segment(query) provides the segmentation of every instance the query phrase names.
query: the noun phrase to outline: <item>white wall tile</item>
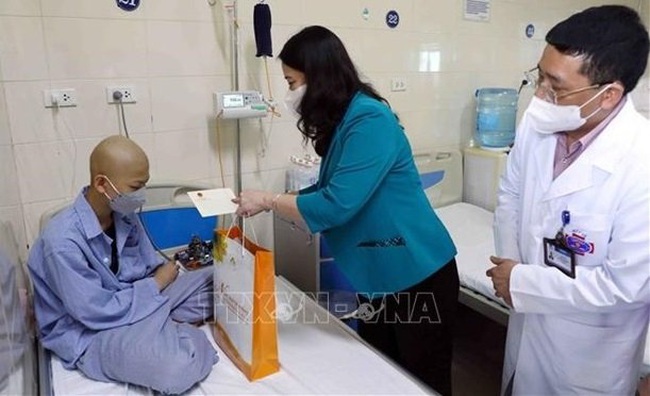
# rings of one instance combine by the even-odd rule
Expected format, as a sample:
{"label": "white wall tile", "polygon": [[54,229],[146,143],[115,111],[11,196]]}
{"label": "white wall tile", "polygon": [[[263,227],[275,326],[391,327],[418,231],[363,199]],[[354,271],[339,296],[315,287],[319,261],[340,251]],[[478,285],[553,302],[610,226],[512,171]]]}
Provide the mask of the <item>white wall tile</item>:
{"label": "white wall tile", "polygon": [[149,160],[150,172],[150,181],[156,180],[158,175],[157,168],[157,159],[155,155],[156,150],[155,143],[155,135],[152,133],[147,133],[143,134],[135,134],[131,136],[132,140],[136,142],[145,152]]}
{"label": "white wall tile", "polygon": [[214,116],[213,91],[230,90],[230,83],[228,78],[194,77],[185,78],[166,78],[150,79],[151,93],[151,103],[154,132],[205,128],[210,118]]}
{"label": "white wall tile", "polygon": [[363,51],[360,55],[350,55],[356,60],[363,59],[363,67],[366,73],[387,72],[394,72],[417,71],[419,67],[419,52],[417,48],[414,49],[412,43],[417,41],[418,35],[414,33],[399,31],[380,30],[374,31],[363,31],[362,41]]}
{"label": "white wall tile", "polygon": [[6,145],[11,144],[11,134],[9,121],[9,117],[8,113],[5,99],[4,84],[0,82],[0,145]]}
{"label": "white wall tile", "polygon": [[82,1],[74,0],[40,0],[42,5],[43,16],[68,17],[97,18],[122,18],[141,19],[145,17],[146,13],[144,10],[151,2],[144,0],[136,10],[128,12],[121,9],[117,6],[116,1],[92,0],[86,0]]}
{"label": "white wall tile", "polygon": [[[304,5],[304,25],[322,25],[329,28],[356,26],[361,26],[366,22],[362,16],[362,12],[363,8],[358,0],[331,0],[327,1],[307,2]],[[331,11],[336,10],[336,12]]]}
{"label": "white wall tile", "polygon": [[[300,156],[311,151],[302,145],[302,135],[295,126],[295,121],[289,119],[280,121],[276,119],[272,125],[266,120],[262,122],[258,120],[247,120],[241,123],[242,172],[256,172],[273,169],[286,168],[289,164],[289,156],[294,155]],[[266,150],[263,152],[266,143]],[[284,117],[289,118],[288,114]]]}
{"label": "white wall tile", "polygon": [[209,155],[208,170],[208,178],[213,178],[218,180],[218,185],[222,185],[222,173],[226,180],[233,175],[235,167],[236,150],[235,146],[236,128],[236,123],[232,120],[226,120],[220,119],[217,125],[217,120],[213,119],[209,121],[208,142]]}
{"label": "white wall tile", "polygon": [[7,145],[8,146],[0,146],[0,168],[2,171],[0,174],[0,207],[7,206],[17,206],[21,203],[20,194],[18,188],[18,182],[16,174],[16,167],[12,147]]}
{"label": "white wall tile", "polygon": [[223,2],[218,0],[214,6],[210,6],[207,0],[184,0],[181,2],[177,0],[155,0],[155,3],[151,2],[145,8],[147,18],[161,20],[170,20],[207,21],[211,21],[221,13],[223,13]]}
{"label": "white wall tile", "polygon": [[70,140],[52,142],[14,145],[14,154],[16,158],[18,179],[23,203],[30,203],[67,198],[70,194],[74,177],[75,147]]}
{"label": "white wall tile", "polygon": [[40,16],[40,0],[2,0],[0,3],[0,15],[10,15],[33,16]]}
{"label": "white wall tile", "polygon": [[90,173],[89,166],[90,155],[95,146],[105,137],[96,137],[92,138],[78,139],[71,141],[72,147],[71,161],[72,167],[69,177],[69,188],[66,192],[66,198],[72,200],[80,192],[82,188],[90,184]]}
{"label": "white wall tile", "polygon": [[17,144],[71,138],[70,133],[66,130],[56,130],[54,126],[54,114],[60,112],[66,115],[74,111],[74,108],[48,109],[44,108],[43,91],[50,88],[50,83],[46,81],[37,81],[33,82],[5,82],[5,98],[13,143]]}
{"label": "white wall tile", "polygon": [[2,16],[0,22],[0,61],[2,76],[5,81],[24,80],[34,80],[48,78],[46,55],[41,19],[37,17],[16,17]]}
{"label": "white wall tile", "polygon": [[230,64],[225,62],[221,56],[221,52],[230,50],[227,44],[225,48],[220,48],[220,44],[213,24],[200,22],[150,21],[148,25],[148,42],[149,74],[153,76],[207,75],[230,74]]}
{"label": "white wall tile", "polygon": [[158,180],[174,181],[179,180],[184,181],[202,179],[208,178],[209,168],[208,149],[208,136],[207,129],[200,129],[160,133],[155,134],[155,150],[152,157],[157,158]]}
{"label": "white wall tile", "polygon": [[47,18],[44,23],[44,28],[47,39],[47,51],[52,79],[80,79],[142,77],[146,75],[147,70],[146,59],[146,27],[144,22],[135,20],[95,19]]}
{"label": "white wall tile", "polygon": [[[457,26],[462,18],[462,3],[457,0],[438,0],[434,2],[427,0],[413,0],[413,6],[415,22],[417,29],[424,33],[436,32],[441,33],[445,32],[456,31]],[[366,4],[371,2],[366,0]]]}
{"label": "white wall tile", "polygon": [[473,106],[469,104],[464,107],[444,108],[443,107],[426,111],[404,112],[403,124],[407,135],[414,150],[428,149],[436,147],[459,146],[464,145],[471,137],[474,123],[473,110]]}

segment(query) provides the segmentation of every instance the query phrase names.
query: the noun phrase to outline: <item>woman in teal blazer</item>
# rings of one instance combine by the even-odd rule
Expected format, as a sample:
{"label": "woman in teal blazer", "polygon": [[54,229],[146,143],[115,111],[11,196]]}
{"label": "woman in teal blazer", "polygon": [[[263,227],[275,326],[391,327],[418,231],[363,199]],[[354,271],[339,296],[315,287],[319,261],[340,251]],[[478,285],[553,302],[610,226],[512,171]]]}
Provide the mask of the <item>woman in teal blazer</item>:
{"label": "woman in teal blazer", "polygon": [[366,314],[359,323],[359,335],[442,394],[451,394],[451,366],[453,326],[459,286],[455,261],[456,249],[447,231],[433,210],[423,190],[408,140],[397,118],[385,101],[369,84],[362,82],[342,42],[334,33],[320,26],[310,26],[288,39],[279,56],[289,89],[285,103],[299,117],[297,127],[322,158],[318,183],[296,194],[278,194],[262,191],[243,191],[235,201],[239,204],[238,215],[251,216],[265,210],[273,210],[283,217],[304,221],[313,233],[322,232],[339,267],[359,294],[360,306]]}

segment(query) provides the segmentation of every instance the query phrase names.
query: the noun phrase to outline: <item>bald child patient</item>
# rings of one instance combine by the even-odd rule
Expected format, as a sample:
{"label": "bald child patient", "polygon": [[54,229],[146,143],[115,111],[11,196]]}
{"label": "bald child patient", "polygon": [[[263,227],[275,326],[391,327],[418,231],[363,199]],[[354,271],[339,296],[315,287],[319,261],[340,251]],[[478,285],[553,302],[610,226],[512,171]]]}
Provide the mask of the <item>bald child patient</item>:
{"label": "bald child patient", "polygon": [[203,331],[190,324],[204,320],[212,314],[212,276],[210,267],[179,276],[174,262],[164,262],[151,245],[135,212],[145,201],[144,190],[149,177],[149,164],[145,152],[131,140],[120,136],[111,136],[99,143],[90,156],[90,185],[83,188],[73,204],[51,219],[31,249],[28,264],[35,288],[35,313],[43,346],[57,355],[67,369],[78,369],[93,380],[123,382],[144,386],[163,393],[182,393],[207,376],[219,358]]}

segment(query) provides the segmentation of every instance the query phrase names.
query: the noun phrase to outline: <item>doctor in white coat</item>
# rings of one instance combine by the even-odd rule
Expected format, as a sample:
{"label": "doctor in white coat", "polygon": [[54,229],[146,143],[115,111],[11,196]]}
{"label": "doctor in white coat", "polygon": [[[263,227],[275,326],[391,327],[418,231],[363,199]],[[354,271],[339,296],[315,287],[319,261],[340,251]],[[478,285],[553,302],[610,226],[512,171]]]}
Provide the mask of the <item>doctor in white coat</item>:
{"label": "doctor in white coat", "polygon": [[628,95],[644,72],[648,58],[648,33],[634,10],[621,6],[590,7],[553,27],[546,37],[547,44],[531,79],[536,87],[535,95],[520,122],[505,174],[501,181],[495,218],[498,257],[490,258],[494,266],[487,271],[493,282],[496,295],[504,298],[512,306],[508,329],[502,393],[518,395],[634,395],[649,321],[650,284],[650,122],[636,111]]}

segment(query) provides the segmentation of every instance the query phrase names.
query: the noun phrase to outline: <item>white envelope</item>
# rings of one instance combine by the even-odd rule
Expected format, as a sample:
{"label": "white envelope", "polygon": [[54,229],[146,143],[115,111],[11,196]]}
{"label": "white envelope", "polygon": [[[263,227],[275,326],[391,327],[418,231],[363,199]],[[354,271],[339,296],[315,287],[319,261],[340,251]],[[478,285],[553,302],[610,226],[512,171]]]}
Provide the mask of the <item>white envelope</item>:
{"label": "white envelope", "polygon": [[239,206],[231,201],[235,198],[234,192],[229,188],[219,188],[215,189],[187,192],[190,198],[202,217],[206,217],[234,213]]}

